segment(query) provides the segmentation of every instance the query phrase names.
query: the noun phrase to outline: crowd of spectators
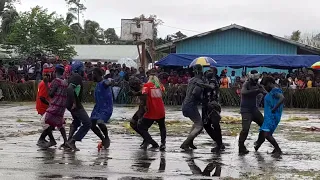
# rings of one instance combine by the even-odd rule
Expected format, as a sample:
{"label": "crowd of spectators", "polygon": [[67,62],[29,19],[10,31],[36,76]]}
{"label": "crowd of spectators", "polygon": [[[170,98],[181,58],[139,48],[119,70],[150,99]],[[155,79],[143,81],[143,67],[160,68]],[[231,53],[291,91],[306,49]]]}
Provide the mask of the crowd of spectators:
{"label": "crowd of spectators", "polygon": [[[69,78],[71,71],[71,66],[69,61],[56,58],[49,59],[40,57],[42,58],[29,58],[17,64],[10,62],[6,65],[0,60],[0,81],[8,81],[16,83],[23,83],[30,80],[41,80],[42,72],[43,68],[51,68],[58,64],[63,64],[65,68],[65,78]],[[84,62],[84,80],[88,81],[92,81],[92,73],[94,68],[98,67],[105,71],[107,76],[116,82],[120,82],[126,80],[125,76],[135,76],[143,82],[147,81],[147,72],[141,67],[137,69],[132,67],[128,67],[124,64],[120,64],[108,62],[101,63],[101,62],[94,63],[90,62]],[[305,69],[299,69],[291,72],[287,74],[283,73],[269,73],[265,72],[261,73],[260,81],[263,76],[273,76],[280,87],[286,87],[292,89],[302,89],[316,87],[320,87],[320,74],[316,74],[312,71]],[[192,75],[192,71],[188,69],[175,69],[173,68],[169,69],[157,68],[158,76],[163,84],[180,85],[187,84]],[[217,73],[216,77],[220,83],[220,88],[232,88],[241,89],[242,85],[247,79],[246,73],[244,71],[241,76],[236,76],[235,70],[230,73],[225,69],[219,75],[216,69],[212,69]]]}

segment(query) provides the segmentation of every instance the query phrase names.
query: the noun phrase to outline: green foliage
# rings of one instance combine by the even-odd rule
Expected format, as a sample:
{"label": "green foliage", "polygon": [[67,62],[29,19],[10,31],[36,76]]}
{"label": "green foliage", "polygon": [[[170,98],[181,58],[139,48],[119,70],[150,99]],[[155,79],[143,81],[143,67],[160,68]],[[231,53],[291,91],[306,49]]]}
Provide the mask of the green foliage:
{"label": "green foliage", "polygon": [[83,5],[85,4],[81,3],[81,0],[65,0],[67,4],[69,7],[69,13],[75,14],[77,16],[78,24],[80,24],[80,14],[82,14],[87,8]]}
{"label": "green foliage", "polygon": [[170,36],[175,40],[177,40],[182,39],[188,37],[180,31],[179,31],[174,34]]}
{"label": "green foliage", "polygon": [[104,31],[104,36],[106,39],[106,43],[109,44],[114,44],[119,41],[119,38],[117,34],[116,33],[114,28],[108,28],[108,29]]}
{"label": "green foliage", "polygon": [[18,14],[14,6],[14,3],[18,1],[16,0],[0,0],[0,16],[2,21],[1,22],[1,31],[0,38],[1,44],[10,32],[11,32],[12,26],[16,19],[18,15]]}
{"label": "green foliage", "polygon": [[300,39],[301,33],[298,29],[297,31],[293,31],[291,36],[290,37],[291,40],[295,41],[299,41]]}
{"label": "green foliage", "polygon": [[35,52],[39,52],[50,55],[57,55],[63,58],[69,58],[73,57],[76,53],[73,47],[68,45],[70,39],[69,32],[72,30],[65,24],[65,20],[57,15],[55,12],[49,14],[47,10],[39,7],[34,7],[31,11],[20,14],[16,21],[13,25],[12,30],[7,38],[6,44],[12,45],[17,52],[21,55],[27,56]]}

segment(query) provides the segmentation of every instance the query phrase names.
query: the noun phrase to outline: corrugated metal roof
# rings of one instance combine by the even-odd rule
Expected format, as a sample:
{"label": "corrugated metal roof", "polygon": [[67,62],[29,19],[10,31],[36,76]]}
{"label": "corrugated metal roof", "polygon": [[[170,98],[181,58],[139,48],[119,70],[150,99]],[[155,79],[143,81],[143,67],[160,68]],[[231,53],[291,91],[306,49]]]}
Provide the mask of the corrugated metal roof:
{"label": "corrugated metal roof", "polygon": [[[234,24],[231,25],[203,33],[189,37],[184,38],[179,40],[174,41],[174,43],[181,42],[187,40],[196,38],[200,38],[208,35],[214,33],[216,33],[229,30],[232,29],[237,29],[245,31],[247,31],[264,36],[269,38],[273,38],[286,43],[292,44],[304,49],[320,54],[320,49],[315,47],[310,46],[305,44],[294,41],[281,37],[270,34],[260,31],[248,28],[240,25]],[[168,45],[169,47],[169,44]]]}
{"label": "corrugated metal roof", "polygon": [[104,61],[102,60],[109,61],[117,61],[122,58],[129,58],[135,60],[139,58],[138,50],[136,45],[70,45],[74,47],[77,54],[73,59],[82,60],[99,60]]}

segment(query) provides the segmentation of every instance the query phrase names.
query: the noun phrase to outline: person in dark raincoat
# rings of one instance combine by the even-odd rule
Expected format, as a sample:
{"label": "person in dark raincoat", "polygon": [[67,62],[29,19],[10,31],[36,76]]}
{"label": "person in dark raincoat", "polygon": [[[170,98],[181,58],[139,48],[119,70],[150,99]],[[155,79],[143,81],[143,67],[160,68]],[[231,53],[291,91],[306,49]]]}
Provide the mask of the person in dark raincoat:
{"label": "person in dark raincoat", "polygon": [[220,151],[225,149],[225,147],[222,142],[222,137],[220,123],[221,117],[220,115],[221,111],[221,107],[219,103],[219,83],[217,79],[215,77],[213,72],[209,71],[207,71],[205,75],[204,84],[197,83],[200,87],[204,88],[203,94],[202,107],[202,118],[204,126],[204,128],[210,137],[216,142],[217,146],[210,151],[215,152],[220,152]]}

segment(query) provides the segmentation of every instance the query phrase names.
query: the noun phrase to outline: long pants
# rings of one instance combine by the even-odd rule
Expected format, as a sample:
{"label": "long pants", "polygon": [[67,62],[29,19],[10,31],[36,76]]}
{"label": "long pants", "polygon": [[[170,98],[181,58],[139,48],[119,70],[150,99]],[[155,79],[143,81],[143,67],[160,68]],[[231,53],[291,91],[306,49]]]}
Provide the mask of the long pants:
{"label": "long pants", "polygon": [[161,143],[164,144],[166,143],[166,131],[165,118],[159,119],[160,120],[155,120],[143,118],[138,124],[138,128],[140,131],[144,140],[148,143],[154,145],[158,144],[153,140],[153,139],[149,133],[148,130],[152,125],[155,122],[157,122],[159,127],[161,138]]}
{"label": "long pants", "polygon": [[202,109],[202,115],[204,126],[204,128],[210,137],[216,142],[218,146],[222,145],[222,136],[220,124],[221,117],[219,113],[213,109],[209,108],[207,107],[209,106],[203,106]]}
{"label": "long pants", "polygon": [[139,108],[134,115],[131,120],[130,123],[131,128],[135,130],[138,134],[142,136],[142,134],[138,128],[138,121],[142,119],[145,112],[145,110],[143,106],[139,106]]}
{"label": "long pants", "polygon": [[100,123],[104,121],[100,120],[102,121],[96,120],[92,120],[92,124],[91,129],[101,140],[107,139],[105,138],[109,139],[107,125],[106,127],[105,123]]}
{"label": "long pants", "polygon": [[187,138],[183,143],[182,145],[190,145],[196,137],[200,134],[203,129],[203,122],[200,114],[197,107],[196,106],[194,107],[183,107],[182,111],[184,116],[190,118],[193,123],[194,123]]}
{"label": "long pants", "polygon": [[242,131],[240,132],[239,141],[239,146],[244,146],[244,143],[247,138],[247,137],[249,133],[250,128],[252,121],[256,122],[260,127],[262,126],[264,119],[262,113],[257,109],[259,108],[256,108],[250,112],[247,112],[241,113],[242,119]]}
{"label": "long pants", "polygon": [[91,121],[85,109],[78,109],[80,110],[72,111],[71,113],[74,120],[73,120],[72,124],[76,131],[80,126],[80,128],[73,137],[74,140],[77,141],[81,141],[85,136],[87,134],[91,127]]}

